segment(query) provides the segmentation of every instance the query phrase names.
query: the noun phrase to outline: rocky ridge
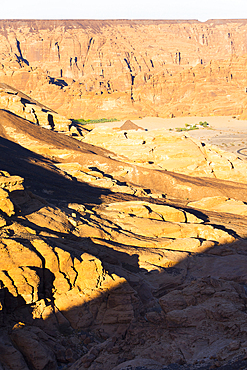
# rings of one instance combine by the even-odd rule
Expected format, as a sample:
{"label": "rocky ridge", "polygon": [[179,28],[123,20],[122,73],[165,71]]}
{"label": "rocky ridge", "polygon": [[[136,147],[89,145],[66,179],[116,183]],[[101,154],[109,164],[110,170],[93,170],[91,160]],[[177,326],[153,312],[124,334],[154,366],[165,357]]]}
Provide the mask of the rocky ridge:
{"label": "rocky ridge", "polygon": [[[127,131],[127,139],[122,131],[116,131],[112,143],[104,138],[105,148],[89,143],[100,144],[96,131],[84,133],[85,138],[57,132],[60,128],[47,129],[6,109],[0,111],[0,169],[0,238],[1,257],[0,266],[0,370],[30,369],[111,370],[127,369],[198,368],[232,366],[245,363],[247,352],[246,311],[246,235],[246,210],[247,186],[244,177],[241,182],[234,181],[239,175],[226,180],[225,155],[222,150],[216,161],[219,176],[204,178],[189,175],[173,163],[168,171],[158,155],[150,169],[146,163],[131,157],[126,142],[137,140],[141,149],[155,138],[160,146],[171,144],[177,151],[176,142],[181,146],[183,141],[189,141],[188,150],[195,149],[195,157],[199,156],[198,144],[178,134],[166,132]],[[184,166],[179,155],[180,168],[185,168],[190,160],[183,150]],[[117,139],[119,150],[111,145]]]}
{"label": "rocky ridge", "polygon": [[68,132],[72,125],[72,121],[58,114],[52,110],[32,99],[18,90],[13,88],[10,86],[0,82],[0,109],[8,111],[17,115],[34,124],[51,130],[55,129],[58,131]]}

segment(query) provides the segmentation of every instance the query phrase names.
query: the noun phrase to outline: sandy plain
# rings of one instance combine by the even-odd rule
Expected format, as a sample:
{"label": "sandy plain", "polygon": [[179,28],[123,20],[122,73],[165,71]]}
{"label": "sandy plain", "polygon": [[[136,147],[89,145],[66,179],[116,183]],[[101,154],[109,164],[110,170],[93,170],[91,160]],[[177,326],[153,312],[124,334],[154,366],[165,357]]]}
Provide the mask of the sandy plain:
{"label": "sandy plain", "polygon": [[[205,121],[209,124],[209,128],[200,128],[195,130],[183,131],[185,135],[209,144],[217,146],[224,150],[237,154],[242,159],[247,160],[247,121],[237,119],[237,117],[227,116],[209,116],[205,117],[180,117],[170,118],[148,117],[140,119],[133,119],[132,122],[145,129],[150,130],[162,129],[175,131],[179,128],[185,128],[185,124],[194,125]],[[117,122],[109,122],[96,125],[98,126],[114,128],[120,127],[126,121],[119,121]]]}

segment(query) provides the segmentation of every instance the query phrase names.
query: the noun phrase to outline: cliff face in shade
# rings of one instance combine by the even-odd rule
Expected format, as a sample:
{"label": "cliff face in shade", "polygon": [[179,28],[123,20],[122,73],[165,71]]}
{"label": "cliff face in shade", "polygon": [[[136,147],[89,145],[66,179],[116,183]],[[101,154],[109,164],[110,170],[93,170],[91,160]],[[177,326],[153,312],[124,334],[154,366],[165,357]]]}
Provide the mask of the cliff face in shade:
{"label": "cliff face in shade", "polygon": [[170,116],[211,114],[218,115],[245,115],[246,96],[245,89],[247,83],[245,78],[247,45],[246,35],[247,20],[210,20],[204,23],[197,21],[162,21],[141,20],[137,21],[119,20],[104,21],[76,20],[55,21],[29,20],[18,21],[2,20],[0,24],[0,75],[1,81],[19,89],[64,115],[77,118],[120,117],[153,115]]}

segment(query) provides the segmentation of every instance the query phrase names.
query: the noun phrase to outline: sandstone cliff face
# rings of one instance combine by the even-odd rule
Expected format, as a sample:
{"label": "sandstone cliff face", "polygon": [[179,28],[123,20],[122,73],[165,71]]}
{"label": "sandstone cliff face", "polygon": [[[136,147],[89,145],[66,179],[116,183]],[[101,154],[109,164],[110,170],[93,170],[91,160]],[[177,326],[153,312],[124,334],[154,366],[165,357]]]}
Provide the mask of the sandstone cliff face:
{"label": "sandstone cliff face", "polygon": [[[0,109],[6,110],[20,117],[24,118],[28,121],[34,124],[42,127],[48,129],[67,132],[70,130],[71,120],[69,120],[65,117],[58,114],[52,110],[32,99],[31,99],[20,91],[9,86],[3,83],[0,83]],[[15,135],[14,130],[12,135]]]}
{"label": "sandstone cliff face", "polygon": [[245,115],[246,97],[245,93],[246,81],[245,75],[246,53],[245,33],[247,25],[245,20],[208,21],[204,23],[196,21],[117,21],[0,21],[0,53],[2,57],[0,72],[1,81],[10,84],[44,103],[65,116],[72,118],[89,118],[158,115],[162,116],[191,114],[195,115],[206,114],[223,115],[228,114]]}

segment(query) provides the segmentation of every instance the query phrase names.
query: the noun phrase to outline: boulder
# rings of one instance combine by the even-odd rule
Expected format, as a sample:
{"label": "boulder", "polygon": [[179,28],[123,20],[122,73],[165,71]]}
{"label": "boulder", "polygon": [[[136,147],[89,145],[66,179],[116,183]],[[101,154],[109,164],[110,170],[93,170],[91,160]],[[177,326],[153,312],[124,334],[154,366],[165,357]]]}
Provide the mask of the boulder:
{"label": "boulder", "polygon": [[55,370],[57,369],[57,363],[56,358],[52,350],[45,343],[48,339],[47,335],[40,329],[36,327],[28,327],[20,323],[14,326],[12,330],[11,337],[13,342],[26,359],[27,363],[31,366],[36,370],[54,369]]}

